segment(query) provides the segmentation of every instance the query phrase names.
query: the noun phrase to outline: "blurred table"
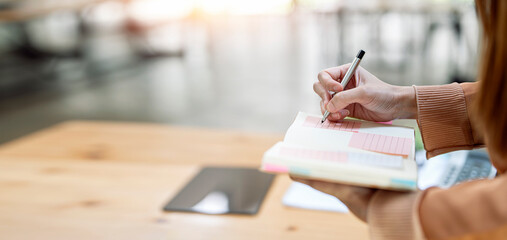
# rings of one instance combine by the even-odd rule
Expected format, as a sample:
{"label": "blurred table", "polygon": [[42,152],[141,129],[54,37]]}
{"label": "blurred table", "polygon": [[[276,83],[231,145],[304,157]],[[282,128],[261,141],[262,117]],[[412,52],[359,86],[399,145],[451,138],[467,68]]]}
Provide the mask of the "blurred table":
{"label": "blurred table", "polygon": [[79,121],[60,124],[6,144],[0,147],[0,235],[2,239],[264,239],[364,239],[368,237],[367,226],[349,214],[313,211],[289,208],[282,205],[281,200],[291,180],[286,176],[277,176],[258,214],[254,216],[224,215],[205,215],[190,213],[166,213],[161,210],[164,204],[173,197],[202,166],[239,166],[258,167],[264,151],[281,139],[281,135],[271,135],[134,123],[84,122]]}

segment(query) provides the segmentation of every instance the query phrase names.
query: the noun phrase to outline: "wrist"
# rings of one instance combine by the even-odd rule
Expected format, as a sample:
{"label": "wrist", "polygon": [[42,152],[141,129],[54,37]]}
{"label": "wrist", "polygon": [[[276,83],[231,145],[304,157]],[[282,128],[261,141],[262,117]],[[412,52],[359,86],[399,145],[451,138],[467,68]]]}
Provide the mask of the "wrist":
{"label": "wrist", "polygon": [[416,95],[414,87],[410,86],[397,86],[395,90],[397,94],[396,98],[398,103],[397,110],[395,118],[398,119],[416,119],[417,117],[417,106]]}
{"label": "wrist", "polygon": [[419,219],[419,210],[420,202],[423,196],[422,192],[401,192],[378,190],[369,203],[367,214],[367,222],[370,228],[370,233],[372,238],[389,239],[424,239],[424,234]]}

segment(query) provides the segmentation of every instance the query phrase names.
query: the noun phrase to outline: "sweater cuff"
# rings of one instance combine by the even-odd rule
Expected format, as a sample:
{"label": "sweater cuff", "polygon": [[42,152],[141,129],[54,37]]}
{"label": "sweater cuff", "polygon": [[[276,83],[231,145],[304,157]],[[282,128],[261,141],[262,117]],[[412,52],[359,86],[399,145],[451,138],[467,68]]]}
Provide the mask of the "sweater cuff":
{"label": "sweater cuff", "polygon": [[392,240],[419,239],[424,239],[424,235],[420,224],[418,211],[419,207],[419,203],[422,196],[422,192],[409,193],[380,190],[373,196],[368,208],[367,221],[370,227],[370,231],[371,239],[388,239]]}
{"label": "sweater cuff", "polygon": [[463,90],[459,84],[453,83],[453,84],[434,86],[414,86],[416,94],[418,113],[418,122],[425,148],[429,157],[459,149],[469,149],[473,148],[474,143]]}

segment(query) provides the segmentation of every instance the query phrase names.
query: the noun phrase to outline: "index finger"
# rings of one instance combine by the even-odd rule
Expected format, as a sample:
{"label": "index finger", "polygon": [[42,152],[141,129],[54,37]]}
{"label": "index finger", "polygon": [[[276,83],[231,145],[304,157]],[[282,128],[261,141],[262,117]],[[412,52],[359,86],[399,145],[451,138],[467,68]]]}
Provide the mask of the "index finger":
{"label": "index finger", "polygon": [[323,70],[330,74],[331,77],[336,80],[339,81],[344,77],[349,68],[351,64],[349,63],[334,67]]}
{"label": "index finger", "polygon": [[343,90],[343,86],[340,84],[341,80],[345,75],[347,71],[350,66],[350,64],[347,64],[336,67],[329,68],[324,70],[319,73],[318,78],[319,82],[329,91],[339,92]]}

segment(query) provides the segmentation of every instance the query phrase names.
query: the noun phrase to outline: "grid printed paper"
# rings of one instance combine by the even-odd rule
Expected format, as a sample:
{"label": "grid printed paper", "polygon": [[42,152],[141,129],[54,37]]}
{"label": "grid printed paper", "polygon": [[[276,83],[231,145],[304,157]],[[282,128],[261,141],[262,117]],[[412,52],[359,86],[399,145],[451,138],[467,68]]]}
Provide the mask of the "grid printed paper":
{"label": "grid printed paper", "polygon": [[403,156],[407,156],[410,154],[413,144],[413,140],[409,138],[387,136],[383,135],[366,133],[354,133],[351,138],[349,145],[351,147],[377,152],[390,154]]}
{"label": "grid printed paper", "polygon": [[317,117],[309,116],[308,116],[303,124],[304,127],[309,127],[325,129],[354,132],[358,132],[359,129],[361,125],[361,123],[356,121],[352,121],[344,120],[337,122],[331,122],[327,120],[323,123],[321,123],[321,119]]}

